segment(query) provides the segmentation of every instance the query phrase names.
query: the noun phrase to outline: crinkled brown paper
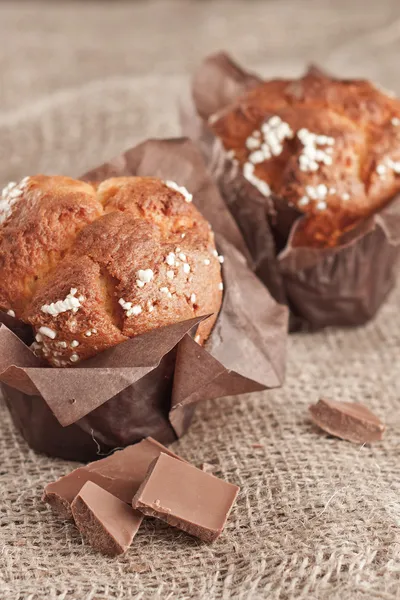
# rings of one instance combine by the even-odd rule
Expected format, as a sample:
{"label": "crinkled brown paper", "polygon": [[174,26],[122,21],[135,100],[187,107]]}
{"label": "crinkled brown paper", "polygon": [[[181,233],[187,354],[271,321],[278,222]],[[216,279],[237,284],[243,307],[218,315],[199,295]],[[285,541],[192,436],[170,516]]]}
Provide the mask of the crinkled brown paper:
{"label": "crinkled brown paper", "polygon": [[225,201],[241,230],[252,258],[254,270],[276,299],[287,304],[291,310],[291,326],[315,329],[330,325],[361,325],[374,316],[394,284],[398,269],[400,252],[400,196],[395,197],[388,205],[345,236],[337,247],[325,249],[293,247],[292,242],[296,230],[301,224],[301,214],[287,211],[286,215],[279,211],[281,221],[277,223],[274,208],[279,199],[263,198],[256,189],[251,194],[238,168],[228,159],[220,141],[212,133],[207,125],[208,118],[233,102],[247,90],[261,82],[260,78],[243,70],[224,53],[219,53],[206,58],[194,76],[191,99],[181,112],[183,129],[201,148],[211,173],[218,183]]}
{"label": "crinkled brown paper", "polygon": [[223,305],[212,333],[204,349],[191,338],[190,331],[207,315],[155,330],[131,339],[69,369],[58,369],[43,365],[24,342],[30,343],[29,328],[4,313],[0,314],[0,383],[9,409],[16,425],[32,448],[51,455],[78,460],[96,459],[117,447],[124,447],[150,435],[166,445],[187,431],[197,403],[204,400],[256,391],[281,385],[284,376],[287,323],[287,309],[274,300],[249,268],[245,258],[246,248],[238,229],[207,172],[200,153],[189,139],[149,140],[85,175],[82,179],[100,181],[111,176],[139,175],[174,180],[190,189],[196,205],[213,226],[218,248],[225,258],[223,269],[224,289]]}

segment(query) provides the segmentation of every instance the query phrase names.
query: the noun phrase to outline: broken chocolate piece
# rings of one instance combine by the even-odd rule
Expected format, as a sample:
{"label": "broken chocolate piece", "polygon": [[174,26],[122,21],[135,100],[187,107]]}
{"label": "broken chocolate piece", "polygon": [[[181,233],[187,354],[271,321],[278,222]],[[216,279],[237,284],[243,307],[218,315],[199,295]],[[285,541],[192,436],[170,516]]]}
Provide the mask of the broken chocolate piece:
{"label": "broken chocolate piece", "polygon": [[205,462],[203,464],[202,462],[201,469],[202,471],[208,473],[213,473],[217,468],[217,466],[213,464]]}
{"label": "broken chocolate piece", "polygon": [[71,503],[87,481],[92,481],[121,500],[129,504],[145,477],[149,467],[153,460],[159,456],[161,452],[168,454],[179,460],[183,460],[151,437],[149,437],[136,444],[128,447],[123,450],[116,452],[110,456],[76,469],[67,475],[49,484],[45,488],[42,499],[64,518],[72,518]]}
{"label": "broken chocolate piece", "polygon": [[218,538],[224,528],[226,521],[239,490],[238,486],[228,483],[175,458],[162,453],[151,465],[148,474],[139,489],[132,502],[133,508],[139,510],[144,514],[158,518],[206,542],[211,542]]}
{"label": "broken chocolate piece", "polygon": [[127,504],[89,480],[82,488],[72,503],[71,508],[76,525],[83,536],[94,549],[105,555],[114,557],[123,553],[128,549],[141,524],[143,517],[139,512],[134,510]]}
{"label": "broken chocolate piece", "polygon": [[348,402],[342,402],[320,399],[317,404],[309,407],[312,419],[315,424],[328,433],[342,439],[357,443],[368,443],[381,440],[386,427],[368,408],[361,404]]}

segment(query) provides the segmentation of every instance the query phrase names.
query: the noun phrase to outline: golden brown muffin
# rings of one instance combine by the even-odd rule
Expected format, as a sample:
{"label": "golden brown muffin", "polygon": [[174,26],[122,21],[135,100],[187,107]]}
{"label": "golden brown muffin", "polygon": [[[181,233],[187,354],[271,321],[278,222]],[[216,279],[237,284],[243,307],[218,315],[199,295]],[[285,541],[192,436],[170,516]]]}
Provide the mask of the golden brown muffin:
{"label": "golden brown muffin", "polygon": [[[222,301],[221,259],[215,249],[214,236],[208,223],[192,204],[189,192],[175,183],[147,177],[113,178],[94,185],[58,177],[37,176],[29,179],[17,205],[12,206],[0,230],[0,305],[3,310],[11,310],[34,327],[36,334],[35,351],[44,355],[54,367],[68,366],[90,357],[135,335],[197,316],[214,313],[197,329],[196,342],[204,343],[211,331]],[[22,285],[12,273],[29,273]],[[61,240],[62,250],[55,243],[55,234]],[[54,223],[59,224],[59,231],[53,234]],[[23,262],[19,265],[21,247]]]}
{"label": "golden brown muffin", "polygon": [[400,190],[400,101],[386,94],[368,81],[347,81],[334,79],[312,67],[305,76],[298,80],[276,80],[263,82],[250,90],[233,105],[212,116],[209,121],[211,128],[220,139],[230,158],[237,162],[248,185],[266,198],[274,200],[277,211],[282,201],[296,213],[306,215],[293,240],[295,246],[327,247],[336,245],[344,233],[381,208]]}

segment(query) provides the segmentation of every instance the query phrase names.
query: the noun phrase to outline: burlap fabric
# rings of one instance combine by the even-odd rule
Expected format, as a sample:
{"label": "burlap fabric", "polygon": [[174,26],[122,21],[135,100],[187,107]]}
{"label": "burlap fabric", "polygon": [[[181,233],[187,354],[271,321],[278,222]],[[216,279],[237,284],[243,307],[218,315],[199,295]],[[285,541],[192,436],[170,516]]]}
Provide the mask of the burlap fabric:
{"label": "burlap fabric", "polygon": [[[148,520],[125,557],[108,561],[85,547],[73,526],[57,520],[39,500],[44,484],[70,470],[72,464],[35,455],[15,432],[5,408],[0,409],[0,600],[79,599],[259,599],[400,599],[400,495],[399,458],[400,444],[399,315],[400,293],[395,291],[375,322],[359,330],[331,330],[313,335],[294,335],[290,338],[287,381],[283,390],[207,403],[188,434],[174,449],[195,463],[213,462],[217,474],[243,487],[224,536],[212,546],[204,546],[178,532]],[[340,74],[369,76],[400,92],[398,68],[400,9],[397,1],[302,1],[256,2],[227,0],[211,2],[97,2],[0,3],[1,72],[0,177],[2,183],[35,172],[78,174],[147,136],[178,134],[176,103],[186,89],[188,72],[204,53],[224,47],[231,51],[242,63],[266,74],[297,74],[312,59]],[[365,402],[389,423],[385,440],[370,448],[353,445],[322,435],[308,422],[307,405],[321,396]]]}

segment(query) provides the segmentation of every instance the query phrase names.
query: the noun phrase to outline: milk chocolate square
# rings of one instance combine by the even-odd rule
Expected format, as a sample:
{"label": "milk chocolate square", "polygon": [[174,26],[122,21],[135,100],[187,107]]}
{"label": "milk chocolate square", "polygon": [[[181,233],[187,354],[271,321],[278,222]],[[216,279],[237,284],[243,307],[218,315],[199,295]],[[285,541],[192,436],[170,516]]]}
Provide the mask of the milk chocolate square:
{"label": "milk chocolate square", "polygon": [[158,518],[206,542],[211,542],[218,538],[222,531],[237,495],[239,488],[184,462],[162,453],[151,465],[147,476],[133,499],[132,506],[144,514]]}
{"label": "milk chocolate square", "polygon": [[313,422],[319,427],[328,433],[337,437],[359,444],[369,443],[381,440],[385,430],[385,426],[376,415],[369,410],[366,406],[358,403],[320,399],[317,404],[309,406],[309,409]]}
{"label": "milk chocolate square", "polygon": [[72,513],[76,524],[81,533],[91,546],[96,550],[107,556],[116,556],[122,554],[128,549],[142,522],[142,514],[134,510],[127,504],[103,489],[91,481],[87,481],[73,501],[71,507]]}

